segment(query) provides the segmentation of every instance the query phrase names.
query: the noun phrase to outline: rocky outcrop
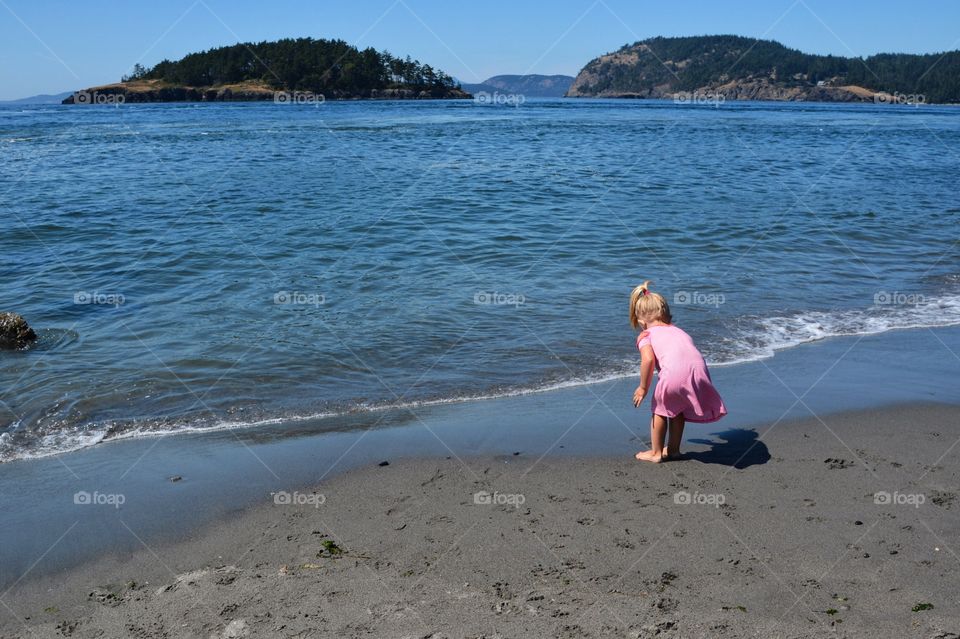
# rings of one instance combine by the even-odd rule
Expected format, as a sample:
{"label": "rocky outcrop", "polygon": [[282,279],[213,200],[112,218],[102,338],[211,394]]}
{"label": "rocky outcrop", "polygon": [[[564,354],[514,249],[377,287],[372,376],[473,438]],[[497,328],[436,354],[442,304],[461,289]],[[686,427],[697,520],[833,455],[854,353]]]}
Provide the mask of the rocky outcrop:
{"label": "rocky outcrop", "polygon": [[[904,71],[898,75],[890,71],[889,80],[862,74],[864,60],[807,54],[787,48],[776,42],[732,36],[698,36],[675,38],[654,38],[628,45],[590,61],[577,75],[566,94],[571,97],[672,99],[678,102],[707,103],[738,100],[898,103],[930,102],[929,97],[913,89],[909,92],[894,90],[897,82],[911,88],[919,81]],[[918,56],[897,53],[894,58],[910,61]]]}
{"label": "rocky outcrop", "polygon": [[652,88],[644,92],[627,92],[605,91],[590,97],[656,99],[669,99],[681,103],[706,103],[742,100],[763,101],[805,101],[828,102],[874,102],[878,94],[861,87],[849,86],[814,86],[806,87],[781,85],[766,79],[749,78],[720,84],[707,84],[690,91],[673,91],[665,87]]}
{"label": "rocky outcrop", "polygon": [[262,84],[246,83],[216,87],[197,87],[170,85],[155,81],[133,81],[93,87],[75,92],[63,100],[62,104],[92,104],[107,105],[133,103],[184,102],[273,101],[279,103],[313,103],[328,100],[377,99],[468,99],[472,97],[469,93],[456,88],[433,91],[418,91],[402,88],[374,89],[363,94],[357,94],[335,90],[320,94],[308,92],[278,90]]}
{"label": "rocky outcrop", "polygon": [[37,335],[22,316],[18,314],[9,312],[0,312],[0,349],[22,349],[29,345],[37,339]]}
{"label": "rocky outcrop", "polygon": [[675,90],[669,84],[652,86],[643,90],[625,91],[614,88],[609,88],[594,92],[589,89],[591,82],[590,74],[584,74],[582,79],[579,75],[565,97],[631,98],[640,99],[667,99],[682,103],[705,103],[743,100],[764,101],[858,102],[881,102],[884,95],[858,86],[802,85],[787,85],[765,77],[750,77],[731,81],[707,83],[692,90],[684,91]]}
{"label": "rocky outcrop", "polygon": [[719,84],[708,84],[689,91],[673,91],[666,87],[654,87],[646,91],[632,92],[622,92],[614,90],[607,90],[594,94],[569,95],[566,97],[587,97],[653,99],[670,99],[679,103],[718,102],[742,100],[765,101],[864,102],[874,102],[882,95],[857,86],[818,86],[804,87],[779,85],[764,79],[747,79]]}

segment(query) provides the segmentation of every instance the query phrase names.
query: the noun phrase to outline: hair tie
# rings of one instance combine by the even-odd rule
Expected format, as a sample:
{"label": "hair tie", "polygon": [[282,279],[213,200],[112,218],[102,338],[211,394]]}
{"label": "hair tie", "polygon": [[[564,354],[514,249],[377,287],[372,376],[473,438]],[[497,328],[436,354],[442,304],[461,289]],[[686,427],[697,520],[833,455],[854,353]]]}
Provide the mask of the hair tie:
{"label": "hair tie", "polygon": [[645,296],[648,294],[648,290],[646,289],[642,289],[641,292],[641,296]]}

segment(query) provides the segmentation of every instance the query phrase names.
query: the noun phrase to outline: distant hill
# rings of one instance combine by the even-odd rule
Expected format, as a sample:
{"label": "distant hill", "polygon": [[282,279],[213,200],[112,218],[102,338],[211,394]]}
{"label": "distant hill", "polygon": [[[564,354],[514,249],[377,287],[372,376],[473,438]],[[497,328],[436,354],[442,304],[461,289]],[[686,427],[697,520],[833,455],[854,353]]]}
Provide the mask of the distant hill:
{"label": "distant hill", "polygon": [[498,92],[524,95],[526,97],[561,97],[565,95],[574,79],[573,77],[564,75],[543,75],[530,74],[526,75],[500,75],[494,76],[478,84],[462,84],[463,90],[473,93],[485,92],[490,93]]}
{"label": "distant hill", "polygon": [[721,96],[725,99],[907,102],[960,103],[960,51],[937,54],[878,54],[864,59],[805,54],[776,42],[729,35],[670,38],[657,37],[630,44],[590,61],[579,73],[567,92],[568,97],[607,97],[674,98],[684,95]]}
{"label": "distant hill", "polygon": [[288,92],[332,99],[375,98],[470,98],[446,73],[408,57],[401,58],[370,48],[360,50],[342,40],[301,38],[255,43],[242,43],[188,55],[177,61],[164,60],[148,70],[136,65],[133,73],[120,82],[79,91],[63,100],[64,104],[126,102],[251,100],[296,101],[296,97],[277,95]]}
{"label": "distant hill", "polygon": [[43,94],[12,100],[8,100],[0,101],[0,104],[14,105],[15,104],[60,104],[64,99],[72,94],[72,92],[63,92],[65,93],[53,94]]}

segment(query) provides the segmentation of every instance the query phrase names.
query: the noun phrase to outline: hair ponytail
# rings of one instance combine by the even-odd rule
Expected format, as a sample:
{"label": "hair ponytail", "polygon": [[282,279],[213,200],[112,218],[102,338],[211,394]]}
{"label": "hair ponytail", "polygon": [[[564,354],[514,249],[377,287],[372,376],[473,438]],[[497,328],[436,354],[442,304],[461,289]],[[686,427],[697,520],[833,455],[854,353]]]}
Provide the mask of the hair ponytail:
{"label": "hair ponytail", "polygon": [[670,323],[672,319],[669,307],[663,296],[650,290],[653,281],[646,280],[641,284],[635,287],[631,293],[629,314],[630,322],[635,329],[652,321],[661,321],[665,323]]}

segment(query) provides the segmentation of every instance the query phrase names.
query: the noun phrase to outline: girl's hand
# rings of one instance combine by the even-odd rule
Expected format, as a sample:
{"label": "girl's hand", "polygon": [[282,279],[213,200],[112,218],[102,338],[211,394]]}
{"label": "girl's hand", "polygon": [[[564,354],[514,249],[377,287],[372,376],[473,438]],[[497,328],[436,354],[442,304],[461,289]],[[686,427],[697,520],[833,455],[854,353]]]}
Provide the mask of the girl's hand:
{"label": "girl's hand", "polygon": [[635,391],[633,398],[634,406],[639,407],[645,397],[648,389],[638,386]]}

